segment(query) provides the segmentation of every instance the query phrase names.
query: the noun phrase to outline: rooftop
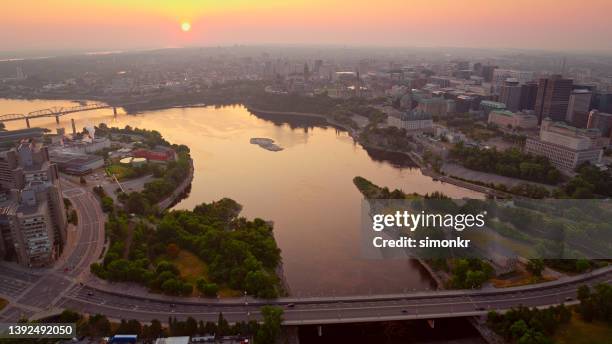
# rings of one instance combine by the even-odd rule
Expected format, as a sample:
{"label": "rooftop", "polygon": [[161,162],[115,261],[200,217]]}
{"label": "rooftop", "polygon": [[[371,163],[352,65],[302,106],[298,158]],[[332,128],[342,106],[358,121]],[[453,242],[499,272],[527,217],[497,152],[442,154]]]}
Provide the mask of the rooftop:
{"label": "rooftop", "polygon": [[506,116],[511,117],[515,115],[512,111],[506,110],[495,110],[490,113],[493,113]]}

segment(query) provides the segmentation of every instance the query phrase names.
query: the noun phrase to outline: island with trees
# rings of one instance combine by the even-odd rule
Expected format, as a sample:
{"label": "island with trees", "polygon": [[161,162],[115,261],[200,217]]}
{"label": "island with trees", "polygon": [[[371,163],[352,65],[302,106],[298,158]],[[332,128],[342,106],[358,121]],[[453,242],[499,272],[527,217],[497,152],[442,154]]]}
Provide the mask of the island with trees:
{"label": "island with trees", "polygon": [[109,215],[105,228],[110,245],[102,261],[92,264],[90,270],[98,277],[115,282],[133,282],[145,286],[151,291],[173,295],[209,297],[242,295],[246,293],[259,298],[275,298],[285,293],[280,274],[281,255],[273,234],[273,227],[271,223],[258,218],[250,220],[240,216],[242,206],[233,200],[226,198],[213,202],[200,204],[192,210],[176,210],[164,211],[158,205],[188,179],[192,168],[189,148],[183,145],[170,145],[158,132],[128,128],[120,129],[101,126],[102,133],[129,136],[138,135],[143,144],[154,146],[161,145],[173,147],[179,157],[163,166],[149,164],[141,166],[132,173],[137,175],[152,174],[153,180],[145,184],[143,191],[126,193],[119,191],[117,205],[101,186],[97,186],[93,189],[99,197],[103,210]]}

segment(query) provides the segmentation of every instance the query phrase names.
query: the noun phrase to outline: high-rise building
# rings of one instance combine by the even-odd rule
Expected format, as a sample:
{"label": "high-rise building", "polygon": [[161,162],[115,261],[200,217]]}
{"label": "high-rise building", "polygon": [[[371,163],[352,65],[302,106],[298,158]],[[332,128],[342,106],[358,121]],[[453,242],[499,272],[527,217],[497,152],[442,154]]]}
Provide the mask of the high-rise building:
{"label": "high-rise building", "polygon": [[581,129],[570,126],[563,122],[558,122],[552,121],[549,117],[541,121],[540,138],[527,138],[525,146],[526,153],[547,157],[553,165],[566,174],[571,174],[575,168],[585,162],[596,164],[600,163],[603,152],[603,148],[606,144],[606,140],[601,137],[601,133],[596,129]]}
{"label": "high-rise building", "polygon": [[535,76],[534,72],[530,71],[513,70],[505,69],[495,69],[493,72],[491,83],[492,82],[493,93],[499,94],[500,88],[505,82],[509,78],[516,79],[519,84],[524,84],[528,82],[533,81]]}
{"label": "high-rise building", "polygon": [[320,72],[323,65],[323,61],[319,59],[317,59],[314,64],[313,73],[317,74],[317,76]]}
{"label": "high-rise building", "polygon": [[494,71],[497,67],[498,66],[490,65],[485,65],[480,68],[480,76],[483,77],[484,81],[487,82],[491,82],[493,78],[493,75]]}
{"label": "high-rise building", "polygon": [[538,82],[529,82],[521,85],[521,92],[519,108],[521,110],[534,110],[538,91]]}
{"label": "high-rise building", "polygon": [[612,114],[601,112],[597,110],[592,110],[589,114],[588,122],[586,127],[590,129],[596,128],[600,130],[601,134],[605,137],[611,137],[612,133]]}
{"label": "high-rise building", "polygon": [[610,92],[597,92],[594,97],[594,108],[598,109],[600,111],[607,113],[612,113],[612,93]]}
{"label": "high-rise building", "polygon": [[540,78],[538,86],[538,92],[535,107],[535,111],[540,124],[544,118],[549,117],[555,121],[561,121],[565,120],[567,112],[570,95],[572,91],[573,80],[564,78],[560,75],[552,75],[551,77],[545,78]]}
{"label": "high-rise building", "polygon": [[0,254],[3,258],[13,260],[24,266],[46,266],[56,259],[66,238],[66,215],[58,177],[57,165],[50,163],[47,148],[32,142],[23,142],[18,147],[0,152]]}
{"label": "high-rise building", "polygon": [[517,79],[512,78],[508,78],[500,88],[499,102],[506,104],[506,109],[507,109],[513,112],[518,111],[520,106],[521,88]]}
{"label": "high-rise building", "polygon": [[582,128],[586,128],[587,126],[592,94],[589,90],[581,89],[576,89],[571,92],[568,104],[565,120],[568,123],[576,127]]}

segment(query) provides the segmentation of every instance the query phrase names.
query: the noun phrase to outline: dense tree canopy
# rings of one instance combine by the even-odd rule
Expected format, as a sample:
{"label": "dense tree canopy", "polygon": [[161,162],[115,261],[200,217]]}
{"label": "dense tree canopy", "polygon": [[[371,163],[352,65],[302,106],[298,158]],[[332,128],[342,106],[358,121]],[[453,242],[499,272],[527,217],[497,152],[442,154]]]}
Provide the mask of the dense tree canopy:
{"label": "dense tree canopy", "polygon": [[[102,264],[93,264],[91,270],[100,277],[115,281],[130,281],[148,285],[151,289],[174,295],[190,295],[194,287],[204,295],[214,296],[220,284],[258,297],[267,298],[277,297],[281,291],[279,279],[276,275],[276,269],[281,262],[280,250],[275,241],[271,225],[260,219],[248,220],[239,216],[241,205],[230,199],[223,199],[216,202],[206,203],[196,206],[193,211],[172,211],[161,217],[155,229],[142,221],[130,221],[127,216],[111,214],[105,229],[112,243]],[[186,250],[195,254],[207,264],[210,281],[198,280],[194,286],[182,280],[178,268],[170,262],[159,259],[163,256],[170,257],[177,255],[179,250]],[[129,232],[133,232],[129,249],[125,247]]]}
{"label": "dense tree canopy", "polygon": [[483,149],[476,147],[467,146],[462,143],[458,143],[450,150],[450,157],[456,160],[466,167],[474,170],[498,174],[509,177],[550,184],[555,184],[559,182],[561,177],[560,173],[555,167],[551,165],[547,158],[539,156],[534,156],[522,153],[520,150],[513,148],[498,152],[495,148],[491,149]]}

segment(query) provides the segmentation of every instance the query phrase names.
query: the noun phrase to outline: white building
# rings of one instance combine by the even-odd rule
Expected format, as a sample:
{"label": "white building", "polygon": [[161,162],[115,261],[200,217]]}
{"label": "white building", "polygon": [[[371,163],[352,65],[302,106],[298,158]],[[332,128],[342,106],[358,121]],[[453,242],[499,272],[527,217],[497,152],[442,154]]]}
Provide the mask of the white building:
{"label": "white building", "polygon": [[576,167],[585,162],[589,162],[592,164],[600,164],[603,153],[603,148],[605,144],[598,129],[583,129],[572,127],[562,122],[553,122],[551,119],[547,118],[542,121],[539,139],[528,138],[525,147],[525,152],[536,155],[546,156],[555,167],[565,174],[572,174]]}
{"label": "white building", "polygon": [[431,115],[422,111],[417,110],[413,110],[402,113],[399,118],[391,116],[388,117],[388,125],[406,129],[409,135],[426,132],[433,133],[433,120]]}

